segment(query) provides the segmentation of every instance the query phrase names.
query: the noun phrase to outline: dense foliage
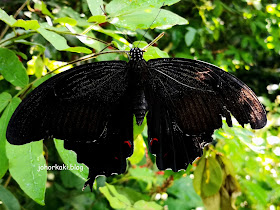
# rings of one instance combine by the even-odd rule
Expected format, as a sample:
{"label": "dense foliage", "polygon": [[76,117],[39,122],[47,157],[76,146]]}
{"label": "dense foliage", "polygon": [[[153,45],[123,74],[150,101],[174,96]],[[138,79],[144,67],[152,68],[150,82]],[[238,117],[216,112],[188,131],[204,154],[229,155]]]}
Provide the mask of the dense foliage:
{"label": "dense foliage", "polygon": [[[44,2],[40,0],[15,1],[5,0],[0,3],[0,95],[0,205],[7,209],[128,209],[193,209],[197,208],[218,209],[280,209],[280,90],[279,86],[280,76],[280,4],[275,1],[243,0],[222,1],[192,0],[157,0],[152,1],[136,0],[116,0],[105,2],[101,0],[67,1],[52,0]],[[89,189],[81,190],[88,173],[87,166],[77,163],[75,153],[64,149],[62,140],[54,140],[40,141],[20,146],[11,145],[6,141],[5,134],[8,121],[16,107],[28,92],[56,73],[66,70],[69,66],[55,70],[60,66],[89,54],[103,50],[108,51],[115,49],[129,49],[129,43],[141,40],[143,35],[146,42],[151,42],[161,31],[166,33],[145,55],[145,59],[161,57],[182,57],[203,60],[214,64],[234,74],[255,91],[268,112],[268,123],[266,127],[254,132],[248,125],[243,128],[236,122],[231,129],[226,124],[214,133],[215,143],[204,148],[204,154],[184,171],[175,173],[171,171],[158,171],[155,162],[155,158],[147,150],[146,143],[147,139],[145,123],[140,127],[134,125],[135,149],[133,156],[129,158],[129,166],[126,174],[109,177],[97,177],[92,194]],[[118,59],[127,60],[127,56],[122,54],[105,54],[95,58],[89,62]],[[58,167],[48,171],[45,166],[63,166],[63,164],[76,167],[61,171]],[[139,46],[143,47],[147,43],[141,42]],[[158,13],[164,2],[164,8]],[[89,61],[79,61],[78,65],[82,63]]]}

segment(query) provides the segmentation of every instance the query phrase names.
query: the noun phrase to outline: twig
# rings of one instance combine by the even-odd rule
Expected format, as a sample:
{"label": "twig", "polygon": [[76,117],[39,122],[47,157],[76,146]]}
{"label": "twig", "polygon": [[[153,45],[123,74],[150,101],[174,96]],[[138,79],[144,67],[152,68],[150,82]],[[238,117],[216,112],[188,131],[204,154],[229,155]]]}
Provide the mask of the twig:
{"label": "twig", "polygon": [[[22,5],[16,12],[13,17],[16,18],[18,15],[27,4],[29,1],[30,0],[26,0]],[[2,40],[2,39],[8,30],[10,26],[8,25],[7,24],[4,30],[3,30],[0,36],[0,40]]]}

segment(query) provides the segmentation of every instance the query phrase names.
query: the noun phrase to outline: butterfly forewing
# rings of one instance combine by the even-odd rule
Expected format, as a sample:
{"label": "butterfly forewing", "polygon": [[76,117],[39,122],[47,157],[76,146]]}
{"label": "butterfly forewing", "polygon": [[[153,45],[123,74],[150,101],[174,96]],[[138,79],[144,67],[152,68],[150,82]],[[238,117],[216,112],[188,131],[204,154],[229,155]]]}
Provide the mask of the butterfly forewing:
{"label": "butterfly forewing", "polygon": [[[229,116],[229,112],[242,124],[250,123],[253,129],[262,128],[266,123],[266,115],[263,107],[251,89],[245,84],[232,75],[213,65],[200,61],[186,59],[168,58],[162,59],[154,59],[147,62],[151,73],[151,81],[160,80],[156,84],[152,84],[154,91],[158,93],[159,97],[177,114],[178,119],[181,118],[182,123],[186,123],[184,127],[188,126],[189,122],[194,122],[199,127],[196,132],[204,132],[206,127],[211,127],[210,123],[211,119],[214,120],[215,128],[220,127],[220,121],[216,119]],[[189,130],[190,134],[193,133]]]}
{"label": "butterfly forewing", "polygon": [[256,129],[261,128],[266,124],[266,116],[264,108],[255,95],[245,84],[230,74],[213,65],[204,62],[186,59],[167,58],[161,59],[153,59],[148,61],[149,75],[147,82],[147,100],[150,108],[147,117],[149,139],[150,141],[150,151],[157,156],[157,164],[159,168],[163,170],[169,168],[175,171],[186,168],[187,164],[192,162],[195,158],[201,154],[204,145],[212,141],[212,134],[215,129],[222,127],[222,117],[226,117],[227,125],[232,126],[230,113],[242,124],[250,123],[252,128]]}
{"label": "butterfly forewing", "polygon": [[78,160],[88,165],[95,172],[89,175],[94,181],[95,175],[118,173],[124,172],[126,165],[126,158],[131,155],[133,148],[133,134],[132,121],[133,117],[129,93],[127,86],[128,82],[127,73],[127,63],[124,61],[110,61],[108,62],[99,62],[80,66],[67,71],[53,77],[42,84],[29,94],[21,103],[13,115],[9,123],[7,131],[7,140],[13,144],[23,144],[51,137],[66,140],[66,147],[77,152]]}

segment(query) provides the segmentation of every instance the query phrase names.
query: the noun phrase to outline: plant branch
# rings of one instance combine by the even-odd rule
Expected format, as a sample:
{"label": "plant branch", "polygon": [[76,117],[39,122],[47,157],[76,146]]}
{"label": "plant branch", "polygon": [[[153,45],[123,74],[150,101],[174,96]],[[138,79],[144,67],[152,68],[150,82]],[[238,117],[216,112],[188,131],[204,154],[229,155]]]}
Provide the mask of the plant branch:
{"label": "plant branch", "polygon": [[[27,4],[29,1],[30,0],[26,0],[22,5],[16,12],[13,17],[16,18],[18,15]],[[0,36],[0,40],[2,40],[2,39],[8,30],[10,26],[8,25],[7,24],[4,30],[3,30]]]}

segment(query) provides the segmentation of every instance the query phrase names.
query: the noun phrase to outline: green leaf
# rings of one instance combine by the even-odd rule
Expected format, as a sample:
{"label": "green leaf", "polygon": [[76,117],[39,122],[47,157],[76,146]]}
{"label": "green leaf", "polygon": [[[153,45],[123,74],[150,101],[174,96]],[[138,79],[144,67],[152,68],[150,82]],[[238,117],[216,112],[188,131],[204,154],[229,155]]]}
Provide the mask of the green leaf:
{"label": "green leaf", "polygon": [[93,16],[98,15],[102,15],[103,13],[103,0],[87,0],[88,5],[91,13]]}
{"label": "green leaf", "polygon": [[12,145],[7,142],[6,147],[7,156],[9,160],[9,170],[12,176],[16,181],[19,185],[22,190],[31,198],[40,205],[44,205],[44,200],[46,187],[47,175],[47,170],[42,168],[46,165],[46,160],[44,159],[43,152],[43,141],[32,142],[24,145]]}
{"label": "green leaf", "polygon": [[142,134],[138,135],[136,139],[134,139],[134,150],[132,156],[127,159],[133,164],[133,165],[139,163],[143,158],[145,154],[145,148],[144,144],[145,146],[144,140],[142,135],[140,135]]}
{"label": "green leaf", "polygon": [[216,194],[219,190],[222,184],[223,180],[222,170],[217,160],[212,157],[205,158],[204,155],[199,161],[196,169],[194,172],[194,178],[193,182],[194,188],[197,193],[203,197],[208,197]]}
{"label": "green leaf", "polygon": [[14,52],[8,49],[4,48],[0,48],[0,72],[6,80],[13,84],[15,86],[25,87],[28,83],[29,79],[27,75],[26,70],[22,63],[20,62],[18,58]]}
{"label": "green leaf", "polygon": [[18,51],[13,51],[17,54],[15,55],[19,55],[22,59],[27,60],[28,59],[27,55],[23,53]]}
{"label": "green leaf", "polygon": [[[174,13],[167,10],[161,9],[161,11],[155,21],[155,14],[158,14],[159,10],[160,9],[150,8],[140,8],[140,9],[129,11],[128,12],[113,18],[111,22],[110,23],[115,25],[119,27],[126,28],[134,31],[137,29],[147,29],[150,27],[152,30],[153,28],[166,29],[170,28],[174,25],[183,25],[188,24],[188,21]],[[150,24],[153,23],[152,25]]]}
{"label": "green leaf", "polygon": [[96,22],[100,24],[101,23],[106,22],[106,16],[104,15],[94,15],[96,16],[91,16],[88,20],[88,22]]}
{"label": "green leaf", "polygon": [[52,31],[49,31],[43,28],[40,28],[36,30],[47,40],[58,50],[64,50],[70,48],[67,43],[66,39],[62,36]]}
{"label": "green leaf", "polygon": [[123,195],[118,193],[114,186],[107,183],[106,182],[106,186],[102,187],[99,188],[100,192],[106,197],[110,204],[112,208],[117,209],[123,209],[131,206],[131,204],[129,200]]}
{"label": "green leaf", "polygon": [[[90,31],[86,34],[87,36],[88,37],[82,36],[77,36],[78,39],[83,43],[91,48],[96,49],[94,50],[98,51],[102,50],[105,46],[104,44],[96,40],[90,38],[86,38],[89,37],[96,38],[93,32],[91,31]],[[72,33],[75,33],[80,34],[84,31],[79,27],[73,27],[72,29]]]}
{"label": "green leaf", "polygon": [[[203,200],[204,205],[206,209],[213,210],[211,209],[215,210],[218,209],[216,210],[220,209],[220,204],[221,200],[220,195],[221,194],[217,193],[213,195],[208,197],[204,197]],[[227,210],[229,210],[228,208]]]}
{"label": "green leaf", "polygon": [[106,11],[112,16],[116,16],[120,15],[124,13],[130,13],[131,10],[135,10],[141,8],[149,8],[147,7],[159,8],[163,6],[163,5],[167,5],[169,6],[176,3],[180,1],[181,0],[161,0],[153,1],[139,0],[135,1],[119,0],[115,0],[106,5]]}
{"label": "green leaf", "polygon": [[136,191],[138,190],[131,187],[117,186],[115,186],[118,192],[119,192],[123,195],[125,196],[133,203],[138,201],[141,200],[149,201],[150,200],[150,196],[148,194],[142,193],[140,192],[142,191]]}
{"label": "green leaf", "polygon": [[4,10],[0,9],[0,20],[4,21],[4,22],[10,26],[12,26],[16,21],[16,20],[13,16],[9,16]]}
{"label": "green leaf", "polygon": [[42,75],[44,67],[44,63],[41,57],[42,56],[38,56],[35,61],[34,68],[35,66],[35,76],[38,78],[40,78]]}
{"label": "green leaf", "polygon": [[[78,163],[77,160],[77,154],[73,151],[65,149],[63,145],[64,145],[64,141],[62,140],[54,139],[54,142],[57,150],[63,162],[69,167],[73,166],[74,168],[70,171],[82,179],[86,181],[88,176],[88,168],[83,164]],[[75,170],[78,169],[80,170]]]}
{"label": "green leaf", "polygon": [[86,21],[86,19],[82,18],[81,19],[80,13],[74,10],[73,8],[69,7],[63,7],[62,9],[61,7],[60,14],[61,17],[66,16],[68,16],[76,20],[77,21],[77,25],[83,27],[87,27],[91,25],[91,24]]}
{"label": "green leaf", "polygon": [[188,47],[189,46],[193,43],[195,37],[196,31],[196,29],[192,27],[187,27],[188,31],[185,35],[185,41]]}
{"label": "green leaf", "polygon": [[75,174],[68,170],[62,170],[60,173],[60,175],[62,182],[65,187],[71,188],[75,187],[77,189],[81,190],[81,189],[84,184],[84,180],[77,176]]}
{"label": "green leaf", "polygon": [[93,52],[91,50],[85,47],[69,47],[71,48],[64,49],[64,51],[68,51],[72,52],[83,53],[90,54]]}
{"label": "green leaf", "polygon": [[155,202],[151,201],[147,201],[142,200],[138,201],[135,204],[134,202],[133,209],[138,210],[143,210],[143,209],[147,210],[151,209],[149,210],[162,210],[163,208],[163,207]]}
{"label": "green leaf", "polygon": [[256,202],[262,204],[262,205],[266,205],[268,201],[268,196],[267,191],[260,186],[260,184],[256,183],[251,182],[253,181],[248,181],[244,179],[239,181],[241,181],[241,183],[240,184],[247,189],[247,192],[254,198]]}
{"label": "green leaf", "polygon": [[20,19],[18,20],[11,26],[16,27],[21,27],[25,29],[26,30],[31,30],[29,29],[36,30],[39,28],[40,28],[40,26],[37,20],[25,20],[27,21]]}
{"label": "green leaf", "polygon": [[[182,177],[182,178],[175,180],[173,184],[170,188],[167,189],[167,192],[170,196],[167,201],[165,202],[168,204],[172,204],[172,207],[173,205],[175,209],[195,209],[196,207],[203,206],[202,200],[201,199],[197,194],[194,189],[193,185],[193,181],[191,178],[187,177]],[[176,204],[176,200],[178,202],[181,201],[180,208],[175,208]],[[177,198],[175,200],[175,205],[173,200],[169,198],[175,198],[173,197]],[[173,206],[172,208],[168,205],[173,210]]]}
{"label": "green leaf", "polygon": [[19,98],[13,98],[10,102],[7,107],[4,111],[0,119],[0,178],[2,178],[6,172],[8,168],[8,160],[6,152],[6,132],[8,124],[9,121],[14,111],[21,101]]}
{"label": "green leaf", "polygon": [[93,52],[89,49],[85,47],[72,47],[68,46],[66,39],[62,36],[52,31],[49,31],[45,29],[41,28],[40,27],[37,31],[47,40],[58,50],[61,51],[68,51],[73,52],[84,53],[89,54]]}
{"label": "green leaf", "polygon": [[11,100],[12,98],[12,96],[8,93],[4,92],[0,94],[0,113],[1,113]]}
{"label": "green leaf", "polygon": [[0,186],[0,201],[2,201],[1,207],[2,206],[4,206],[4,209],[9,210],[20,210],[21,208],[19,202],[16,198],[11,192],[1,185]]}
{"label": "green leaf", "polygon": [[61,17],[63,18],[58,18],[54,20],[54,23],[66,24],[66,23],[72,26],[73,26],[77,25],[77,21],[75,19],[68,17]]}
{"label": "green leaf", "polygon": [[41,10],[43,14],[44,14],[51,17],[51,18],[55,18],[54,17],[52,14],[47,8],[46,4],[42,1],[36,1],[34,7],[36,10]]}
{"label": "green leaf", "polygon": [[213,11],[213,13],[214,13],[216,17],[218,17],[222,14],[223,10],[223,6],[221,2],[222,1],[216,0],[214,2],[215,7]]}
{"label": "green leaf", "polygon": [[129,168],[129,172],[132,178],[137,179],[135,180],[146,182],[150,187],[152,183],[155,178],[152,170],[148,168],[143,168],[138,167],[134,168]]}

